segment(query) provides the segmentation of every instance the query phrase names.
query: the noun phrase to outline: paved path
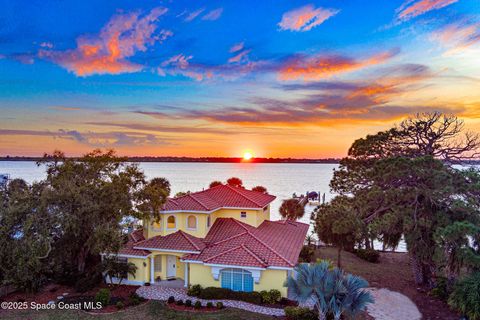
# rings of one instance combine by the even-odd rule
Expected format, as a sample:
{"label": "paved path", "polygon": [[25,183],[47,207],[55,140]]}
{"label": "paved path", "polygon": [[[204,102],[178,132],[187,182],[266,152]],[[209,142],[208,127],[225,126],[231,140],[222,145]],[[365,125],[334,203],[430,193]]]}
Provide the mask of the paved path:
{"label": "paved path", "polygon": [[[415,304],[407,297],[401,293],[382,288],[368,288],[376,302],[368,305],[367,311],[369,315],[378,320],[420,320],[422,316]],[[197,300],[201,301],[204,306],[208,302],[214,303],[221,301],[227,307],[231,307],[273,316],[284,316],[285,314],[283,309],[272,308],[260,306],[246,302],[230,300],[206,300],[188,296],[185,288],[169,288],[153,285],[155,286],[143,286],[137,289],[137,294],[147,299],[160,300],[166,301],[170,296],[174,296],[176,300],[180,299],[185,300],[190,299],[193,303]],[[306,303],[302,303],[301,306],[313,308],[313,301],[307,301]]]}
{"label": "paved path", "polygon": [[220,301],[227,307],[231,307],[236,308],[267,315],[278,316],[284,316],[285,314],[283,309],[265,307],[241,301],[227,300],[210,300],[200,299],[193,297],[188,296],[184,288],[170,288],[157,286],[153,285],[154,286],[143,286],[136,290],[138,295],[147,299],[160,300],[166,301],[170,296],[174,296],[176,300],[182,299],[184,301],[188,299],[192,300],[193,304],[197,300],[202,302],[202,306],[209,302],[215,303]]}

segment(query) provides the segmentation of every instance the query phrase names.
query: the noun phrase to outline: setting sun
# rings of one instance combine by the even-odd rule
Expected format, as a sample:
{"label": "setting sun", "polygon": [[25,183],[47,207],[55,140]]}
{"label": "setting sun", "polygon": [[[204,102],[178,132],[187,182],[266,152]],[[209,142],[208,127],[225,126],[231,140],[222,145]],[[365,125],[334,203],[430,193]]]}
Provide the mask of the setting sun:
{"label": "setting sun", "polygon": [[247,161],[252,159],[253,155],[249,152],[245,152],[243,156],[243,159]]}

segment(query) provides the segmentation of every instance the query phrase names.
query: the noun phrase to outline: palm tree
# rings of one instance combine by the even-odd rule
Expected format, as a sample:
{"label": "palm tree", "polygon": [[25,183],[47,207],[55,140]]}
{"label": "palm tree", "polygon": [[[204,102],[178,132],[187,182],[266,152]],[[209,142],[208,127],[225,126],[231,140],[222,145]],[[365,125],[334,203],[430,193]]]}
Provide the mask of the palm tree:
{"label": "palm tree", "polygon": [[368,285],[367,281],[360,277],[344,273],[344,271],[338,268],[333,268],[329,262],[325,260],[314,264],[301,264],[295,267],[296,277],[291,276],[286,280],[285,284],[290,290],[294,298],[301,302],[305,302],[312,298],[315,303],[315,306],[319,313],[318,320],[326,320],[328,314],[333,315],[335,320],[339,320],[342,315],[353,317],[364,311],[368,303],[373,303],[373,298],[365,289]]}
{"label": "palm tree", "polygon": [[303,216],[305,212],[304,206],[302,205],[298,199],[297,199],[291,198],[293,199],[288,199],[283,201],[281,206],[279,210],[280,215],[284,218],[288,220],[295,220],[303,217]]}

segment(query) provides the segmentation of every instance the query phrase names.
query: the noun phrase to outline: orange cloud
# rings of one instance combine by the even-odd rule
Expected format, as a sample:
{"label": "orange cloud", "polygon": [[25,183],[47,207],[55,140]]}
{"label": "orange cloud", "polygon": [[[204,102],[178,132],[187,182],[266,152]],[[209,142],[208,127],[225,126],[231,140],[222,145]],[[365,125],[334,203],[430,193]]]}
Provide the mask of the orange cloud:
{"label": "orange cloud", "polygon": [[423,14],[432,10],[440,9],[447,6],[452,4],[458,2],[458,0],[416,0],[418,1],[412,0],[407,0],[397,11],[397,16],[398,20],[408,20],[415,17]]}
{"label": "orange cloud", "polygon": [[380,64],[388,60],[397,54],[399,50],[392,50],[390,51],[384,52],[363,60],[356,60],[348,57],[340,56],[329,56],[319,55],[310,57],[298,56],[287,61],[279,70],[279,80],[297,80],[302,79],[306,81],[317,80],[330,77],[337,74],[349,72],[364,68],[368,66]]}
{"label": "orange cloud", "polygon": [[450,49],[447,53],[452,53],[463,50],[470,47],[480,43],[480,22],[471,23],[467,21],[460,21],[455,23],[450,24],[432,33],[432,39],[441,43],[445,47]]}
{"label": "orange cloud", "polygon": [[92,37],[81,37],[77,39],[77,48],[65,51],[60,51],[40,50],[38,55],[42,58],[46,58],[51,60],[79,76],[88,76],[94,74],[116,74],[140,71],[143,67],[140,65],[129,61],[125,59],[134,56],[137,51],[146,51],[148,46],[158,41],[162,41],[171,36],[173,32],[166,30],[162,30],[157,34],[155,34],[157,27],[155,23],[159,17],[166,13],[168,9],[159,7],[151,10],[147,15],[141,16],[138,12],[114,15],[110,20],[102,29],[99,35]]}
{"label": "orange cloud", "polygon": [[281,30],[302,31],[308,31],[317,26],[321,24],[329,18],[337,14],[340,11],[334,9],[316,8],[312,5],[308,5],[289,11],[283,14],[282,19],[279,24]]}

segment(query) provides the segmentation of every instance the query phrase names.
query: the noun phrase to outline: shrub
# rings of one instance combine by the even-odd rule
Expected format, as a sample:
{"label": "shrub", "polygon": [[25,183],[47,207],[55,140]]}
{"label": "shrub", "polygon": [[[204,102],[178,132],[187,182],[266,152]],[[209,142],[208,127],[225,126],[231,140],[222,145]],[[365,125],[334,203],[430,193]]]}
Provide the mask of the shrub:
{"label": "shrub", "polygon": [[292,320],[316,320],[318,319],[318,315],[312,310],[308,308],[287,306],[284,310],[286,315],[287,319]]}
{"label": "shrub", "polygon": [[196,284],[196,285],[191,286],[188,290],[187,293],[189,296],[193,296],[198,297],[201,293],[202,289],[201,285]]}
{"label": "shrub", "polygon": [[305,245],[304,245],[301,250],[299,257],[299,262],[312,262],[313,258],[315,252],[314,249],[309,246]]}
{"label": "shrub", "polygon": [[95,273],[96,274],[87,275],[78,279],[75,284],[74,287],[75,291],[79,293],[83,293],[85,292],[93,289],[101,283],[102,279],[102,278],[101,274]]}
{"label": "shrub", "polygon": [[262,299],[262,303],[270,304],[270,295],[268,291],[264,290],[263,290],[258,293],[261,295]]}
{"label": "shrub", "polygon": [[189,299],[188,298],[185,302],[185,306],[190,307],[192,306],[192,301]]}
{"label": "shrub", "polygon": [[207,302],[206,307],[209,308],[213,308],[213,303],[211,302]]}
{"label": "shrub", "polygon": [[197,296],[202,299],[223,299],[236,300],[248,302],[256,304],[262,304],[262,296],[257,292],[241,292],[233,291],[229,289],[213,287],[208,287],[200,290],[200,294]]}
{"label": "shrub", "polygon": [[356,256],[366,261],[373,263],[377,263],[378,261],[380,256],[379,252],[373,249],[358,249],[354,251],[354,252]]}
{"label": "shrub", "polygon": [[224,307],[223,303],[221,302],[217,302],[216,304],[216,308],[219,309],[223,309]]}
{"label": "shrub", "polygon": [[176,301],[176,305],[181,306],[184,304],[182,299],[180,299]]}
{"label": "shrub", "polygon": [[293,300],[287,299],[289,298],[282,297],[279,302],[281,304],[279,305],[286,306],[298,306],[298,302]]}
{"label": "shrub", "polygon": [[429,295],[434,297],[445,301],[448,299],[449,293],[447,289],[447,279],[443,277],[439,277],[436,282],[436,286],[432,289],[429,291]]}
{"label": "shrub", "polygon": [[457,282],[454,286],[453,291],[449,297],[448,302],[450,306],[465,315],[471,320],[480,320],[480,272],[477,271]]}
{"label": "shrub", "polygon": [[103,308],[109,304],[111,296],[110,290],[106,288],[101,288],[97,293],[95,297],[95,301],[101,303]]}
{"label": "shrub", "polygon": [[279,290],[275,289],[271,289],[269,292],[270,297],[270,301],[273,303],[276,303],[280,301],[281,297],[281,292]]}
{"label": "shrub", "polygon": [[197,300],[194,305],[195,310],[196,309],[200,309],[202,306],[201,301],[199,301]]}
{"label": "shrub", "polygon": [[169,304],[172,303],[176,302],[175,301],[175,300],[174,296],[170,296],[167,301]]}
{"label": "shrub", "polygon": [[116,304],[117,309],[123,309],[124,307],[124,303],[122,301],[118,301]]}

